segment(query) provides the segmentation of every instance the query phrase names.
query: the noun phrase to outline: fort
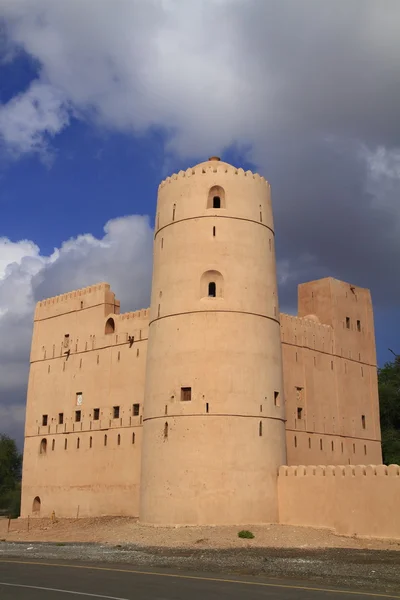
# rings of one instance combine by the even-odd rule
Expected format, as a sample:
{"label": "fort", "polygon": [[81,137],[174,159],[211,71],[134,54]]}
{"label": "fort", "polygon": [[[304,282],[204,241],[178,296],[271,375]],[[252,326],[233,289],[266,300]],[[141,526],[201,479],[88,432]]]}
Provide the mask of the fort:
{"label": "fort", "polygon": [[382,466],[373,309],[369,290],[331,278],[303,283],[298,287],[298,317],[280,313],[277,286],[274,226],[269,184],[264,178],[214,158],[167,178],[159,186],[154,238],[153,276],[150,308],[124,314],[108,283],[102,283],[38,302],[35,311],[27,398],[21,516],[107,516],[118,515],[138,517],[141,522],[157,525],[179,525],[277,523],[330,527],[342,533],[400,537],[400,471],[398,465]]}

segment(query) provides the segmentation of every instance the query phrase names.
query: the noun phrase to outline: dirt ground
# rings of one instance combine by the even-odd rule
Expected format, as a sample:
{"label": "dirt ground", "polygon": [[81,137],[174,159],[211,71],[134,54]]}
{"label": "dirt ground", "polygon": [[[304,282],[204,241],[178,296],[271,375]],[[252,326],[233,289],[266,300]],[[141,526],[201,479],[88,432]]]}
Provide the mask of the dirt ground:
{"label": "dirt ground", "polygon": [[[301,548],[305,549],[322,548],[341,548],[385,550],[400,550],[400,540],[378,539],[340,536],[327,529],[319,529],[281,525],[265,525],[234,527],[230,526],[166,527],[155,527],[139,524],[135,519],[119,517],[105,517],[101,518],[57,519],[55,523],[48,519],[31,518],[28,526],[28,519],[19,519],[11,520],[8,532],[8,519],[0,519],[0,541],[34,542],[83,543],[94,542],[114,545],[123,544],[138,545],[142,547],[210,549],[251,548]],[[255,539],[242,539],[237,536],[239,529],[249,529],[255,534]]]}

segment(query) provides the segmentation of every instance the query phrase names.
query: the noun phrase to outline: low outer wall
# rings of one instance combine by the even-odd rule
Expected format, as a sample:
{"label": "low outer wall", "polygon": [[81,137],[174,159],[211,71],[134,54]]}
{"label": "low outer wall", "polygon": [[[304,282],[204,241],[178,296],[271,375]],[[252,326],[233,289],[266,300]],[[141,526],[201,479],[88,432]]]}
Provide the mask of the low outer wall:
{"label": "low outer wall", "polygon": [[339,534],[394,538],[400,538],[400,467],[396,465],[369,465],[345,466],[280,466],[278,481],[279,507],[279,522],[284,524],[332,528]]}

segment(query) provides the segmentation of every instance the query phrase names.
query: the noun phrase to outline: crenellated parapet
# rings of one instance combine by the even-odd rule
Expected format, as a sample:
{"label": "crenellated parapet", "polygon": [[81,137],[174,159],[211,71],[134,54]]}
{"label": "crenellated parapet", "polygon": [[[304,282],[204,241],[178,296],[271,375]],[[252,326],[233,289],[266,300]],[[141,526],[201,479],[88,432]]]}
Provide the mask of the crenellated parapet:
{"label": "crenellated parapet", "polygon": [[150,310],[149,308],[147,309],[142,309],[135,311],[130,312],[122,313],[118,316],[118,321],[122,321],[132,319],[141,319],[148,320],[149,318]]}
{"label": "crenellated parapet", "polygon": [[189,168],[185,171],[182,170],[169,176],[160,183],[159,188],[160,189],[167,185],[168,185],[175,181],[186,178],[191,178],[208,174],[219,174],[223,175],[230,174],[240,177],[244,177],[251,178],[270,188],[269,182],[262,176],[249,170],[245,171],[241,168],[236,168],[233,166],[226,163],[215,161],[208,161],[210,162],[200,164],[192,168]]}
{"label": "crenellated parapet", "polygon": [[388,465],[310,465],[288,466],[284,465],[279,468],[279,477],[350,477],[383,477],[387,476],[392,477],[400,477],[400,466],[395,464]]}
{"label": "crenellated parapet", "polygon": [[331,326],[319,323],[317,318],[312,315],[308,317],[298,317],[282,313],[280,314],[281,336],[281,342],[307,348],[328,353],[333,353],[333,331]]}
{"label": "crenellated parapet", "polygon": [[119,312],[119,301],[115,299],[115,294],[112,292],[108,283],[103,282],[97,284],[52,297],[39,301],[36,306],[34,320],[36,321],[78,310],[86,309],[101,304],[109,304],[115,306]]}

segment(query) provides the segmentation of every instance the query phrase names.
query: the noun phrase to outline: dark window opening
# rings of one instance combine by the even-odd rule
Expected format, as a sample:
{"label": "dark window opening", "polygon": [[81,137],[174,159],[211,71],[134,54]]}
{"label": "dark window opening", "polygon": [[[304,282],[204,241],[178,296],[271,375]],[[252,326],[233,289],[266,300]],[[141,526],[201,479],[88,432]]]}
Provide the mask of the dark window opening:
{"label": "dark window opening", "polygon": [[262,434],[262,423],[260,420],[259,425],[259,435],[261,438]]}
{"label": "dark window opening", "polygon": [[64,422],[64,415],[63,413],[59,413],[58,418],[58,422],[61,426]]}
{"label": "dark window opening", "polygon": [[53,439],[52,442],[52,451],[56,450],[55,449],[55,439]]}
{"label": "dark window opening", "polygon": [[208,296],[211,297],[216,297],[216,283],[214,282],[210,282],[208,285]]}
{"label": "dark window opening", "polygon": [[308,440],[308,444],[310,450],[311,448],[311,438],[309,437]]}
{"label": "dark window opening", "polygon": [[321,438],[320,440],[320,450],[324,449],[323,448],[323,443]]}
{"label": "dark window opening", "polygon": [[341,451],[343,454],[344,450],[344,446],[342,441],[341,446]]}
{"label": "dark window opening", "polygon": [[362,415],[361,419],[362,421],[362,428],[365,429],[366,427],[366,420],[365,415]]}
{"label": "dark window opening", "polygon": [[274,405],[276,406],[280,406],[280,402],[279,393],[278,391],[274,391]]}
{"label": "dark window opening", "polygon": [[213,208],[217,208],[217,209],[221,208],[221,200],[219,196],[214,196],[213,199]]}
{"label": "dark window opening", "polygon": [[132,444],[135,444],[135,434],[133,431],[132,436]]}
{"label": "dark window opening", "polygon": [[192,391],[191,387],[182,387],[181,390],[181,401],[191,401],[191,391]]}
{"label": "dark window opening", "polygon": [[100,411],[99,408],[95,408],[93,411],[93,420],[99,420],[100,415]]}
{"label": "dark window opening", "polygon": [[81,448],[80,447],[80,439],[78,436],[77,441],[77,449]]}
{"label": "dark window opening", "polygon": [[175,214],[176,206],[174,203],[173,207],[172,220],[173,222],[175,219]]}
{"label": "dark window opening", "polygon": [[217,236],[216,235],[216,228],[217,227],[213,226],[213,237]]}
{"label": "dark window opening", "polygon": [[303,411],[302,407],[297,407],[297,419],[301,420],[302,418],[302,411]]}
{"label": "dark window opening", "polygon": [[104,437],[104,446],[107,446],[107,434],[105,434]]}
{"label": "dark window opening", "polygon": [[206,413],[209,413],[209,404],[207,401],[206,406]]}
{"label": "dark window opening", "polygon": [[115,332],[115,324],[114,319],[110,317],[106,322],[105,329],[105,333],[107,334],[111,334]]}
{"label": "dark window opening", "polygon": [[356,451],[356,448],[354,443],[353,445],[353,453],[357,452]]}
{"label": "dark window opening", "polygon": [[66,438],[64,444],[64,449],[67,450],[67,448],[68,442]]}
{"label": "dark window opening", "polygon": [[81,301],[80,304],[80,308],[83,309],[83,301]]}
{"label": "dark window opening", "polygon": [[120,434],[118,434],[117,439],[117,445],[119,446],[121,442],[121,438]]}
{"label": "dark window opening", "polygon": [[168,422],[165,422],[164,429],[164,439],[167,439],[168,437],[168,431],[169,427],[168,426]]}
{"label": "dark window opening", "polygon": [[334,450],[334,443],[332,440],[331,445],[331,449],[333,453]]}
{"label": "dark window opening", "polygon": [[297,436],[294,436],[294,447],[297,448]]}
{"label": "dark window opening", "polygon": [[346,317],[346,328],[349,329],[350,329],[350,317]]}
{"label": "dark window opening", "polygon": [[114,419],[119,418],[120,414],[120,407],[118,406],[114,406],[113,409],[113,417]]}
{"label": "dark window opening", "polygon": [[35,497],[33,502],[32,511],[34,513],[39,513],[40,511],[41,505],[41,501],[39,496]]}
{"label": "dark window opening", "polygon": [[367,455],[367,447],[368,446],[364,445],[364,454]]}
{"label": "dark window opening", "polygon": [[43,438],[40,443],[40,454],[45,454],[47,450],[47,440],[44,438]]}
{"label": "dark window opening", "polygon": [[165,415],[169,414],[168,413],[168,407],[169,406],[165,405]]}
{"label": "dark window opening", "polygon": [[48,422],[48,415],[42,415],[42,426],[47,426]]}
{"label": "dark window opening", "polygon": [[133,416],[138,416],[140,411],[140,404],[133,404]]}
{"label": "dark window opening", "polygon": [[90,436],[89,443],[89,448],[92,448],[92,436]]}
{"label": "dark window opening", "polygon": [[75,413],[75,422],[80,422],[81,420],[81,410],[76,410]]}
{"label": "dark window opening", "polygon": [[357,320],[357,331],[360,332],[361,330],[361,324],[360,320]]}

